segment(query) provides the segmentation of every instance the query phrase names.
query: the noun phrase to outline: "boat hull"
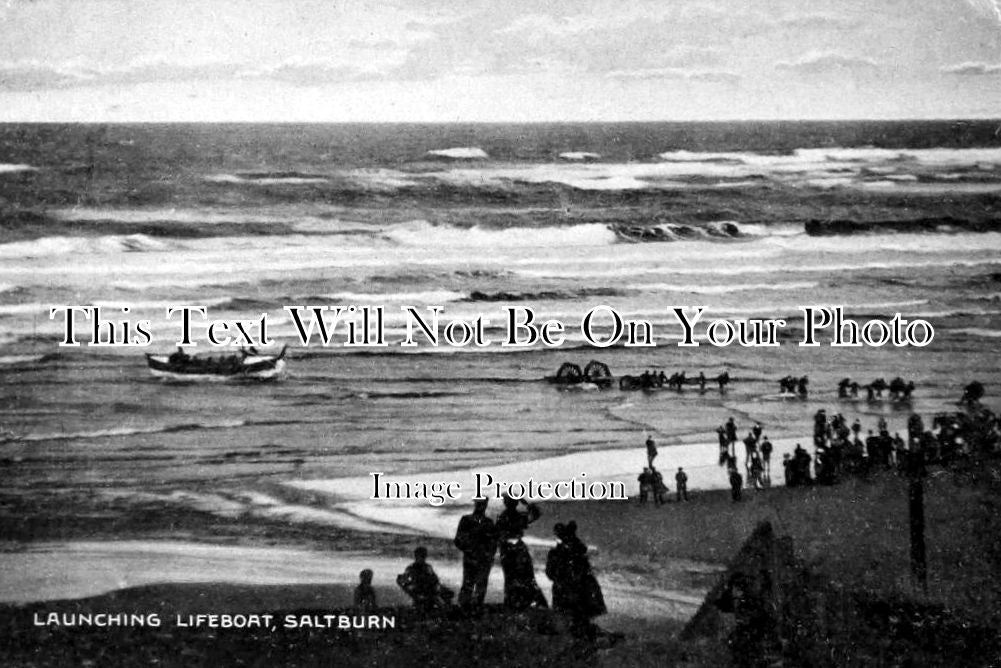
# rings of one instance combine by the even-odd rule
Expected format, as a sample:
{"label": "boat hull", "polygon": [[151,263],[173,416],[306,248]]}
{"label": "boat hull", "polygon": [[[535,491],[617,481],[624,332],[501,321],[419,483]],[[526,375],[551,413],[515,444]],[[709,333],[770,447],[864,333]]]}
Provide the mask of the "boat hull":
{"label": "boat hull", "polygon": [[251,380],[273,380],[283,375],[286,367],[285,356],[285,348],[278,356],[249,356],[241,358],[232,358],[223,362],[194,358],[182,363],[171,362],[169,356],[147,354],[147,363],[151,373],[155,377],[168,380],[187,382],[217,382]]}

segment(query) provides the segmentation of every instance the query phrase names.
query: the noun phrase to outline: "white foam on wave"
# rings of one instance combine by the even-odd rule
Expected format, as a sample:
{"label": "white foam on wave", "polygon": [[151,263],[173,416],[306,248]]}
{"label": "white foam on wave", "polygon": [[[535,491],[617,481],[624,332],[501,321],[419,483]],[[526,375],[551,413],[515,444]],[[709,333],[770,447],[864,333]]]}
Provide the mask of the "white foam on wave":
{"label": "white foam on wave", "polygon": [[[198,225],[227,224],[321,225],[326,229],[341,231],[342,222],[331,216],[337,212],[323,209],[298,210],[294,208],[284,209],[279,208],[263,211],[259,210],[199,208],[195,209],[161,208],[138,208],[134,209],[112,208],[75,207],[66,209],[53,209],[47,214],[62,221],[83,222],[138,224],[171,223]],[[348,225],[346,229],[357,229],[358,225]]]}
{"label": "white foam on wave", "polygon": [[205,181],[216,183],[222,183],[242,185],[300,185],[321,184],[329,182],[329,178],[317,176],[244,176],[230,174],[216,174],[204,177]]}
{"label": "white foam on wave", "polygon": [[0,174],[21,172],[28,171],[37,171],[36,167],[26,164],[0,163]]}
{"label": "white foam on wave", "polygon": [[885,149],[870,147],[799,148],[788,154],[766,154],[750,152],[692,152],[683,150],[660,153],[659,159],[670,162],[731,162],[749,165],[785,165],[796,162],[803,163],[822,164],[826,162],[878,163],[912,161],[927,165],[1001,165],[1001,148],[973,148]]}
{"label": "white foam on wave", "polygon": [[558,248],[568,246],[607,246],[615,241],[615,234],[604,225],[599,223],[568,226],[494,229],[481,227],[461,228],[449,225],[436,226],[422,221],[385,229],[383,235],[401,244],[434,248],[446,247],[453,248]]}
{"label": "white foam on wave", "polygon": [[352,182],[367,189],[389,191],[397,189],[415,186],[419,183],[414,174],[396,170],[381,168],[373,168],[369,169],[356,169],[344,173]]}
{"label": "white foam on wave", "polygon": [[742,234],[749,236],[795,236],[806,235],[802,224],[784,223],[776,223],[767,225],[752,223],[740,223],[739,228]]}
{"label": "white foam on wave", "polygon": [[744,163],[746,158],[754,154],[745,153],[725,152],[693,152],[685,150],[680,150],[661,153],[658,157],[662,160],[669,162],[723,162]]}
{"label": "white foam on wave", "polygon": [[29,241],[23,241],[0,244],[0,258],[25,258],[48,257],[71,254],[88,255],[127,252],[147,252],[168,250],[174,246],[174,242],[168,242],[142,234],[108,235],[97,237],[79,237],[57,236],[45,237]]}
{"label": "white foam on wave", "polygon": [[[993,258],[986,258],[978,260],[968,260],[948,259],[937,262],[933,261],[865,262],[830,264],[808,264],[784,267],[784,273],[830,273],[877,269],[906,269],[944,267],[974,267],[988,265],[1001,265],[1001,259]],[[528,278],[577,278],[581,280],[598,277],[626,277],[641,273],[651,273],[650,269],[638,269],[634,266],[609,269],[588,269],[577,268],[570,270],[555,268],[525,269],[512,269],[515,275]],[[713,275],[730,276],[773,273],[776,268],[762,265],[728,266],[688,266],[677,264],[671,264],[659,268],[656,273],[667,274],[709,276]]]}
{"label": "white foam on wave", "polygon": [[833,177],[814,178],[805,180],[804,184],[816,188],[829,189],[843,187],[852,185],[854,181],[853,177],[831,176]]}
{"label": "white foam on wave", "polygon": [[601,155],[597,153],[582,151],[572,151],[570,152],[564,152],[559,154],[560,159],[571,161],[575,161],[596,160],[601,158]]}
{"label": "white foam on wave", "polygon": [[38,362],[43,358],[43,355],[8,355],[6,356],[0,356],[0,365],[17,365]]}
{"label": "white foam on wave", "polygon": [[338,303],[379,305],[384,304],[394,304],[401,303],[423,305],[439,305],[468,298],[467,293],[443,290],[391,293],[372,293],[368,294],[347,292],[340,292],[323,296],[330,299],[338,300]]}
{"label": "white foam on wave", "polygon": [[629,285],[627,289],[661,292],[681,292],[701,294],[726,294],[731,292],[750,291],[778,291],[812,289],[818,286],[817,282],[803,281],[799,282],[765,283],[718,285],[690,284],[670,284],[662,283]]}
{"label": "white foam on wave", "polygon": [[429,155],[454,159],[472,160],[479,159],[488,159],[489,155],[482,149],[478,147],[454,147],[452,148],[430,150],[426,153]]}
{"label": "white foam on wave", "polygon": [[116,427],[91,431],[69,432],[32,433],[21,436],[16,440],[27,441],[65,440],[74,439],[84,440],[89,439],[143,435],[190,429],[223,429],[236,428],[246,425],[244,421],[235,419],[217,421],[187,425],[163,425],[144,427]]}
{"label": "white foam on wave", "polygon": [[984,328],[963,328],[959,329],[951,330],[955,333],[964,334],[972,336],[987,338],[1001,338],[1001,330],[988,329]]}
{"label": "white foam on wave", "polygon": [[[90,301],[75,300],[71,305],[90,306],[97,306],[103,309],[121,309],[127,307],[134,313],[153,310],[164,310],[170,307],[177,307],[182,305],[212,307],[221,305],[230,301],[230,297],[216,297],[212,298],[194,297],[186,299],[137,301],[116,299],[112,300],[102,299]],[[67,305],[54,303],[29,302],[14,304],[0,304],[0,315],[12,315],[35,314],[41,315],[48,319],[50,309]]]}

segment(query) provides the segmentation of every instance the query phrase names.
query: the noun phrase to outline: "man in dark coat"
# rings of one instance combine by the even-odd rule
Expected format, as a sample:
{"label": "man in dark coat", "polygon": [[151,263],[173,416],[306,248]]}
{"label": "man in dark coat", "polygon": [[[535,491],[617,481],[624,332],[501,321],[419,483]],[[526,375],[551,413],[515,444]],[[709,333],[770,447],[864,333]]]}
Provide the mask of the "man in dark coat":
{"label": "man in dark coat", "polygon": [[460,520],[454,540],[454,544],[463,554],[463,581],[460,589],[458,603],[465,609],[482,607],[486,593],[489,575],[497,547],[498,534],[493,521],[486,516],[487,499],[475,500],[473,513],[463,516]]}

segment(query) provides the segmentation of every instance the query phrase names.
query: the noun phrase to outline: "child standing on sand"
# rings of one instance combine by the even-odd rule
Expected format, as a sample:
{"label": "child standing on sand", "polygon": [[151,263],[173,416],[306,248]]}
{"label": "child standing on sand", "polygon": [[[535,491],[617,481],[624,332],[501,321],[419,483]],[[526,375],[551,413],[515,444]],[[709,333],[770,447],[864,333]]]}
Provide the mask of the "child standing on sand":
{"label": "child standing on sand", "polygon": [[374,610],[377,606],[375,591],[372,585],[373,573],[372,569],[365,569],[360,572],[360,582],[354,592],[354,608],[360,612],[368,612]]}

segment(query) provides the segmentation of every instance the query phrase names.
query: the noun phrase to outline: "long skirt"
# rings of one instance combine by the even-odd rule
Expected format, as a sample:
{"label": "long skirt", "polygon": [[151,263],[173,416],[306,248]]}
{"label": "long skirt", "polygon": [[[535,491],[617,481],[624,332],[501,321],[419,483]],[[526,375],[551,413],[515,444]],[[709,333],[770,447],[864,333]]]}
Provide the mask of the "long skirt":
{"label": "long skirt", "polygon": [[501,543],[500,552],[500,558],[504,579],[505,606],[518,611],[532,606],[543,607],[549,607],[535,579],[535,573],[530,553],[522,541],[513,542],[505,541]]}

